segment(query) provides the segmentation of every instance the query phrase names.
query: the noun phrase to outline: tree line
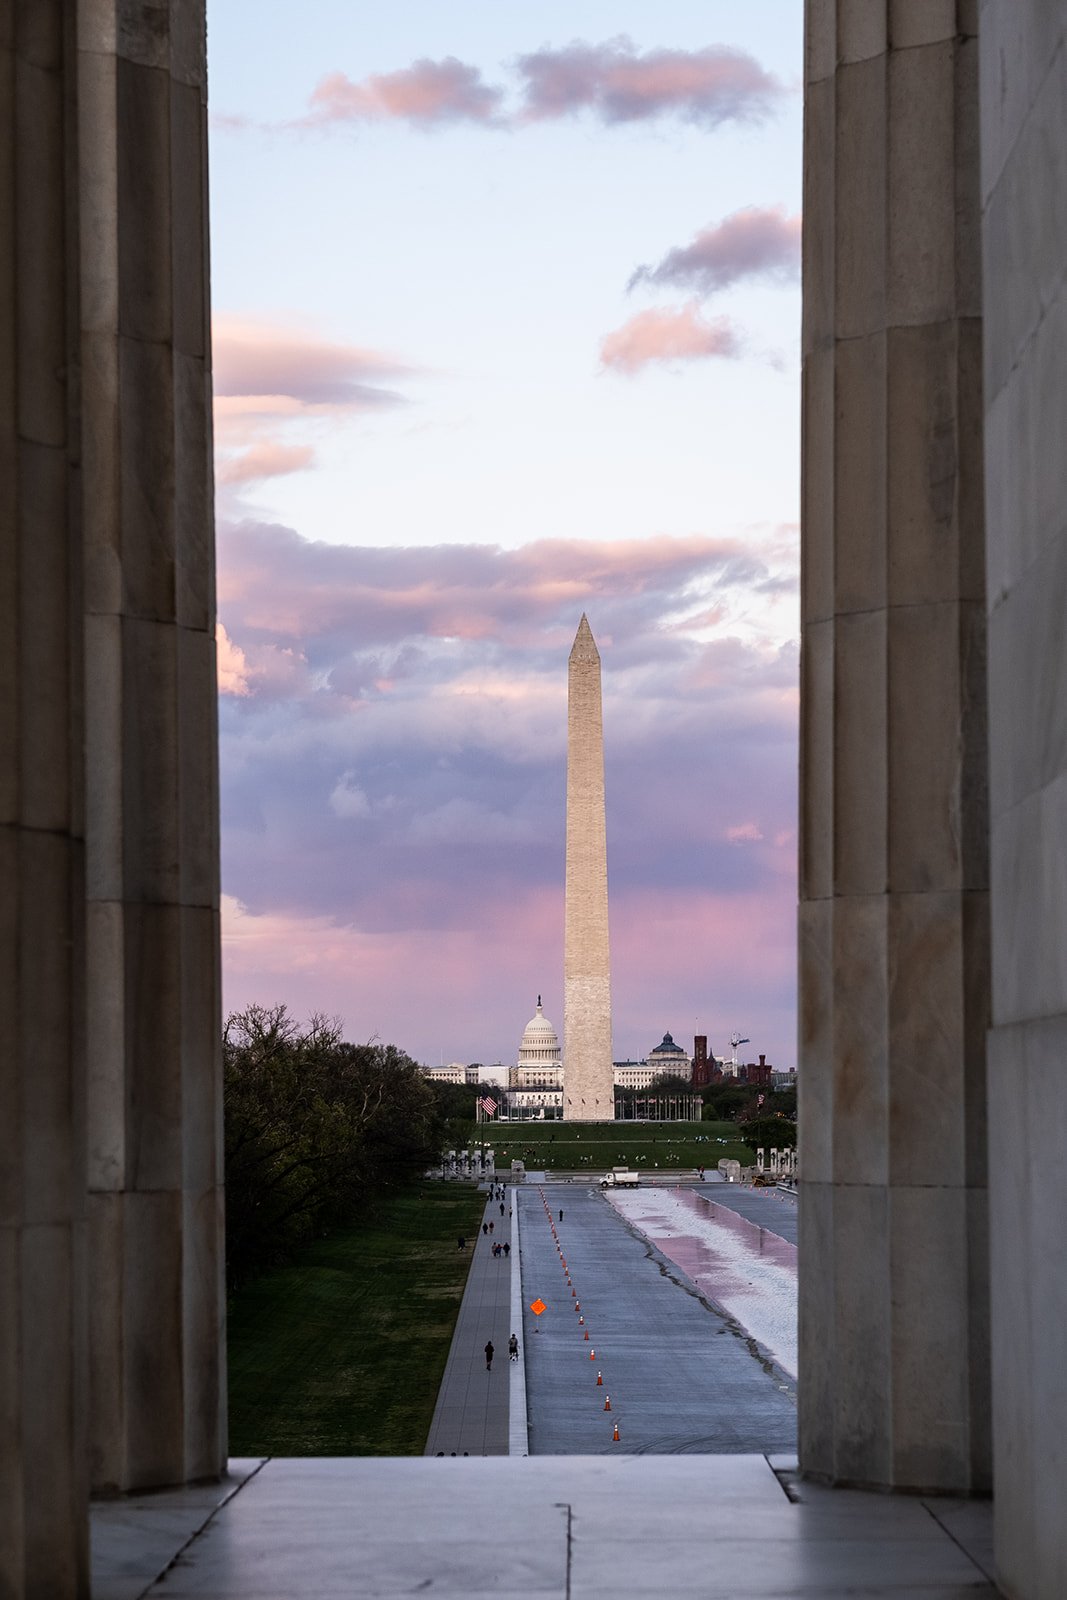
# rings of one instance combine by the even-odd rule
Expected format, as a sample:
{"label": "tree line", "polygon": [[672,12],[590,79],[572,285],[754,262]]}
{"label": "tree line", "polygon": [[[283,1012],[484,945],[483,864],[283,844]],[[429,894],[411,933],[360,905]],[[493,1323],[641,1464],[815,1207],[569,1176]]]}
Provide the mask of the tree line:
{"label": "tree line", "polygon": [[394,1046],[379,1043],[353,1044],[343,1040],[340,1021],[319,1016],[300,1026],[283,1005],[253,1006],[228,1018],[224,1032],[225,1136],[228,1281],[233,1288],[262,1269],[290,1258],[304,1242],[352,1219],[371,1193],[410,1181],[437,1158],[444,1126],[436,1098],[415,1061]]}

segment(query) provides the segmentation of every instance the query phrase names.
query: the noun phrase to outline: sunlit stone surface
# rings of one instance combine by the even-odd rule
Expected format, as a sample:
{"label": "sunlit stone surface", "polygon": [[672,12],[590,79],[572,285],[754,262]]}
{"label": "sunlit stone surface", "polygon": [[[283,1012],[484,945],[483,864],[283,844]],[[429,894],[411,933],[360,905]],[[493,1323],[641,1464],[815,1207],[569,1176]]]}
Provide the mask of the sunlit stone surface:
{"label": "sunlit stone surface", "polygon": [[564,1118],[571,1120],[611,1120],[614,1116],[606,839],[600,656],[584,613],[569,657],[564,984]]}

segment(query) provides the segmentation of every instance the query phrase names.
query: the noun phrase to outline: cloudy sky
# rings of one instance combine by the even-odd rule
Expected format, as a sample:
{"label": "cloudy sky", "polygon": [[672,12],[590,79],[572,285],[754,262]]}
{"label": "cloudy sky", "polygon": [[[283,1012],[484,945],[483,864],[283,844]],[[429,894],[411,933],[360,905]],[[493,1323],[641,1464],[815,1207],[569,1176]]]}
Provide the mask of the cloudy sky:
{"label": "cloudy sky", "polygon": [[801,6],[794,0],[547,1],[533,8],[485,0],[408,0],[375,9],[337,0],[289,0],[210,0],[213,274],[219,556],[225,1007],[261,1000],[340,1015],[352,1039],[380,1036],[424,1060],[512,1060],[538,993],[561,1029],[566,655],[584,609],[603,655],[615,1057],[642,1057],[668,1028],[683,1042],[704,1031],[720,1053],[736,1029],[780,1066],[795,1063],[794,973]]}

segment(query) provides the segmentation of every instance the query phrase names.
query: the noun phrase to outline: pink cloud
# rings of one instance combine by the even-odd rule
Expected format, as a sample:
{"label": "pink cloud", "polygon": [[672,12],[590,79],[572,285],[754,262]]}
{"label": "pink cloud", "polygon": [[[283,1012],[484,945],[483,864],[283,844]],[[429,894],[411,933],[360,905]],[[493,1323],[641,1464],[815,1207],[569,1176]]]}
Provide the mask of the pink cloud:
{"label": "pink cloud", "polygon": [[726,837],[731,843],[738,844],[762,842],[764,836],[758,825],[752,821],[728,827],[726,831]]}
{"label": "pink cloud", "polygon": [[503,92],[482,82],[480,70],[451,56],[441,60],[420,59],[407,69],[371,76],[357,83],[338,71],[320,80],[312,95],[309,123],[359,122],[398,118],[425,127],[460,121],[494,122]]}
{"label": "pink cloud", "polygon": [[386,353],[320,337],[301,325],[277,319],[252,319],[217,313],[213,321],[213,359],[216,477],[222,489],[238,490],[314,466],[316,450],[305,438],[293,442],[278,436],[280,432],[304,431],[302,424],[319,424],[403,404],[403,398],[385,383],[411,371]]}
{"label": "pink cloud", "polygon": [[529,121],[556,118],[590,108],[608,124],[675,114],[709,128],[727,120],[761,120],[782,92],[781,85],[748,54],[720,45],[694,51],[662,49],[639,53],[625,36],[597,45],[576,41],[561,49],[547,48],[519,57],[516,65],[525,82],[525,116]]}
{"label": "pink cloud", "polygon": [[699,232],[688,246],[672,248],[656,266],[643,265],[631,276],[629,288],[643,282],[693,288],[706,295],[747,277],[760,277],[789,282],[798,276],[800,263],[801,216],[788,216],[784,207],[768,208],[748,207],[725,218],[722,222]]}
{"label": "pink cloud", "polygon": [[224,626],[221,622],[216,625],[216,657],[219,694],[243,697],[250,694],[247,662],[243,651],[230,639]]}
{"label": "pink cloud", "polygon": [[[692,632],[729,625],[734,613],[732,595],[744,595],[779,575],[793,581],[796,553],[790,546],[769,570],[754,542],[698,536],[607,541],[541,540],[512,551],[481,545],[377,551],[305,541],[288,529],[251,524],[224,525],[220,534],[219,600],[229,625],[286,643],[350,632],[369,642],[407,637],[544,645],[546,632],[561,645],[573,617],[596,605],[602,643],[644,631],[653,617],[657,630],[674,637],[683,631],[679,616],[691,616]],[[691,608],[701,595],[714,596],[714,603]]]}
{"label": "pink cloud", "polygon": [[213,376],[215,397],[288,397],[303,407],[315,406],[364,408],[398,404],[401,397],[381,386],[382,380],[392,379],[409,371],[394,358],[377,351],[317,337],[305,329],[282,322],[217,314],[213,321]]}
{"label": "pink cloud", "polygon": [[741,354],[741,340],[729,318],[721,317],[709,322],[702,318],[697,304],[692,302],[677,311],[649,310],[637,314],[602,340],[600,356],[605,367],[630,375],[652,362],[688,361],[713,357],[735,359]]}
{"label": "pink cloud", "polygon": [[[513,1061],[537,993],[543,993],[546,1013],[562,1033],[562,884],[535,886],[514,883],[505,905],[488,898],[471,919],[442,928],[368,929],[338,916],[248,907],[231,894],[222,897],[225,1010],[283,999],[298,1016],[320,1011],[343,1017],[346,1036],[357,1041],[377,1035],[397,1043],[420,1060]],[[621,890],[611,897],[615,1058],[644,1056],[668,1028],[685,1044],[702,1031],[720,1052],[739,1022],[777,1067],[794,1065],[795,898],[792,884],[783,880],[772,893],[719,894],[709,885],[666,894],[654,889]],[[418,973],[417,1004],[413,1004],[412,973]]]}
{"label": "pink cloud", "polygon": [[314,448],[309,445],[286,445],[277,440],[265,439],[259,443],[220,462],[216,474],[219,483],[230,486],[246,485],[303,470],[314,462]]}

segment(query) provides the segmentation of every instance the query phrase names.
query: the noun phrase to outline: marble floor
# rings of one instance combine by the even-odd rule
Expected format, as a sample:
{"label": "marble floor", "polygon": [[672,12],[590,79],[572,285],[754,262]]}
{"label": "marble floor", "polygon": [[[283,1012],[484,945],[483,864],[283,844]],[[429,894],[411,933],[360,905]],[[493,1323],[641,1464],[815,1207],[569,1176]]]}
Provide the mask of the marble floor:
{"label": "marble floor", "polygon": [[430,1594],[448,1599],[563,1600],[658,1600],[680,1593],[712,1600],[972,1600],[993,1596],[988,1503],[866,1495],[796,1484],[791,1460],[759,1456],[628,1456],[289,1460],[234,1463],[232,1480],[218,1488],[167,1492],[94,1507],[93,1600],[278,1600]]}

